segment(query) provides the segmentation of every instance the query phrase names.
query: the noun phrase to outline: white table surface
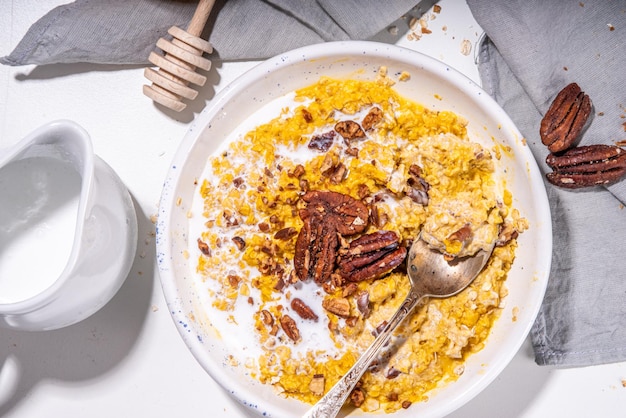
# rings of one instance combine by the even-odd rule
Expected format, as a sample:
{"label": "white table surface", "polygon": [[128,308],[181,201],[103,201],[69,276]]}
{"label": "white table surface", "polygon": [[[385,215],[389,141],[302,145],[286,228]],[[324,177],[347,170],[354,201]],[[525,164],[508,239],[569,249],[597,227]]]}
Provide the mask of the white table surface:
{"label": "white table surface", "polygon": [[[163,111],[142,94],[143,68],[137,66],[93,65],[84,64],[12,67],[0,66],[0,148],[10,146],[39,126],[57,119],[72,119],[91,134],[96,154],[110,164],[127,186],[135,201],[139,224],[139,239],[136,259],[125,284],[111,302],[93,316],[78,324],[56,331],[32,333],[0,329],[0,417],[250,417],[254,416],[228,395],[197,363],[182,341],[168,312],[161,288],[155,259],[154,224],[162,183],[171,160],[190,123],[219,90],[256,62],[215,63],[208,82],[188,111],[179,114]],[[476,398],[450,416],[459,417],[626,417],[626,363],[571,369],[536,366],[528,340],[503,373]],[[474,60],[474,51],[482,32],[465,3],[458,0],[441,0],[442,11],[429,24],[430,33],[417,41],[402,35],[397,44],[425,53],[445,62],[479,83],[479,76]],[[0,0],[0,56],[8,54],[36,20],[54,7],[67,2],[59,0]],[[461,43],[466,39],[472,43],[470,55],[461,54]],[[400,27],[401,34],[407,34],[406,27]]]}

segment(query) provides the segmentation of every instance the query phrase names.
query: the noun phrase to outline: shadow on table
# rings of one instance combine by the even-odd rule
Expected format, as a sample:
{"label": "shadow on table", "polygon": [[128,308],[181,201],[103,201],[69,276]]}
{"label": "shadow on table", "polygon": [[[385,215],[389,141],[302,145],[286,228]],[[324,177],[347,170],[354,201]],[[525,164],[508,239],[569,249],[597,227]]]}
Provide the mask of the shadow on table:
{"label": "shadow on table", "polygon": [[477,396],[457,411],[448,416],[448,418],[459,418],[478,417],[485,418],[516,417],[521,416],[528,407],[542,390],[549,380],[551,368],[537,365],[533,360],[534,356],[529,340],[527,340],[518,354],[492,383]]}
{"label": "shadow on table", "polygon": [[[70,64],[60,63],[37,66],[28,72],[19,72],[15,75],[15,79],[21,82],[27,82],[53,79],[65,77],[76,74],[95,72],[113,72],[146,68],[147,65],[112,64],[76,63]],[[210,55],[206,57],[212,60],[212,64],[211,69],[207,72],[201,70],[197,71],[208,78],[204,86],[190,86],[199,93],[194,100],[182,99],[187,106],[183,111],[177,112],[157,103],[153,103],[154,107],[171,119],[184,123],[189,123],[194,120],[197,114],[201,113],[207,103],[215,97],[216,92],[215,87],[219,84],[221,79],[219,70],[223,65],[222,61],[212,58]],[[142,85],[140,82],[137,86],[137,90],[141,95]],[[144,78],[142,82],[147,85],[152,84],[149,80]],[[152,102],[150,98],[145,97],[146,103]]]}
{"label": "shadow on table", "polygon": [[30,332],[0,329],[0,416],[4,416],[28,397],[30,391],[43,381],[49,380],[72,384],[79,384],[83,381],[96,379],[113,369],[129,354],[142,330],[149,309],[155,274],[154,226],[141,210],[138,204],[134,202],[137,213],[138,229],[138,244],[135,259],[126,281],[113,299],[100,310],[90,317],[74,325],[54,331]]}

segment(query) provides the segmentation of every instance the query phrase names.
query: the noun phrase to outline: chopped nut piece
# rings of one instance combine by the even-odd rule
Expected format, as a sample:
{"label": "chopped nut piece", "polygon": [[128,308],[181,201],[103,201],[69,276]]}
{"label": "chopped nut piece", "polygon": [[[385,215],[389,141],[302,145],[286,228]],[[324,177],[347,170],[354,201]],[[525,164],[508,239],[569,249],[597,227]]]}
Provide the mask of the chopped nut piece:
{"label": "chopped nut piece", "polygon": [[365,133],[361,127],[357,122],[350,120],[341,121],[336,124],[334,128],[337,133],[338,133],[346,140],[358,139],[365,138]]}
{"label": "chopped nut piece", "polygon": [[331,153],[327,153],[329,154],[326,154],[324,159],[320,167],[320,172],[324,175],[328,176],[330,175],[337,162],[337,158],[335,154]]}
{"label": "chopped nut piece", "polygon": [[300,334],[295,320],[288,315],[283,315],[280,320],[281,327],[286,334],[292,341],[297,342],[300,340]]}
{"label": "chopped nut piece", "polygon": [[400,375],[401,373],[401,371],[392,367],[390,368],[389,368],[386,374],[386,378],[389,379],[394,379]]}
{"label": "chopped nut piece", "polygon": [[363,317],[368,317],[371,312],[371,310],[369,304],[369,292],[365,291],[360,291],[356,296],[356,302],[358,311],[362,314]]}
{"label": "chopped nut piece", "polygon": [[313,136],[310,140],[308,146],[309,149],[315,149],[324,152],[328,151],[331,147],[334,141],[334,138],[336,134],[335,131],[330,131],[323,134]]}
{"label": "chopped nut piece", "polygon": [[228,275],[227,278],[231,287],[235,288],[238,287],[238,286],[242,279],[239,276],[235,275]]}
{"label": "chopped nut piece", "polygon": [[313,118],[311,114],[308,110],[303,108],[302,111],[303,117],[305,121],[305,122],[309,123],[313,121]]}
{"label": "chopped nut piece", "polygon": [[362,405],[365,400],[365,396],[363,391],[362,390],[357,388],[358,389],[354,389],[350,395],[350,399],[354,406],[358,408]]}
{"label": "chopped nut piece", "polygon": [[274,319],[272,315],[269,311],[265,310],[262,310],[260,313],[262,322],[266,325],[271,326],[274,324]]}
{"label": "chopped nut piece", "polygon": [[263,222],[262,222],[258,224],[259,230],[262,232],[269,232],[270,228],[270,227],[267,223]]}
{"label": "chopped nut piece", "polygon": [[305,169],[303,165],[299,164],[298,164],[290,174],[289,172],[289,176],[299,178],[303,175],[305,174]]}
{"label": "chopped nut piece", "polygon": [[337,166],[333,167],[333,171],[332,172],[329,176],[331,183],[336,184],[338,184],[342,182],[345,178],[347,174],[347,170],[346,166],[342,163],[339,163]]}
{"label": "chopped nut piece", "polygon": [[347,317],[345,322],[347,326],[352,327],[356,326],[356,325],[358,321],[358,317],[354,316]]}
{"label": "chopped nut piece", "polygon": [[348,297],[353,295],[358,289],[358,285],[355,283],[350,283],[343,289],[342,293],[342,297]]}
{"label": "chopped nut piece", "polygon": [[280,230],[275,233],[274,238],[280,240],[285,240],[285,241],[290,239],[297,235],[298,233],[296,229],[292,227],[288,227]]}
{"label": "chopped nut piece", "polygon": [[387,321],[384,321],[378,325],[374,331],[372,331],[372,335],[377,336],[385,329],[388,323]]}
{"label": "chopped nut piece", "polygon": [[371,130],[375,125],[381,121],[383,117],[383,113],[381,109],[377,107],[373,107],[364,118],[362,122],[362,126],[365,131]]}
{"label": "chopped nut piece", "polygon": [[282,277],[278,279],[275,286],[274,285],[274,290],[279,291],[279,292],[282,291],[286,284],[283,278]]}
{"label": "chopped nut piece", "polygon": [[411,406],[412,402],[408,401],[403,401],[401,405],[403,409],[407,409]]}
{"label": "chopped nut piece", "polygon": [[291,307],[301,318],[311,320],[317,320],[318,317],[309,306],[305,304],[302,300],[298,298],[294,298],[291,302]]}
{"label": "chopped nut piece", "polygon": [[448,240],[453,241],[465,242],[466,241],[471,237],[472,233],[471,226],[467,224],[462,227],[456,231],[451,234],[448,238]]}
{"label": "chopped nut piece", "polygon": [[313,394],[317,396],[321,396],[324,394],[325,384],[325,378],[323,374],[315,374],[309,385],[309,389]]}
{"label": "chopped nut piece", "polygon": [[240,237],[236,236],[232,238],[232,240],[236,246],[240,251],[243,251],[245,249],[246,243],[244,239]]}
{"label": "chopped nut piece", "polygon": [[205,255],[210,257],[211,256],[211,252],[209,247],[207,243],[198,238],[198,240],[197,241],[199,250]]}
{"label": "chopped nut piece", "polygon": [[347,318],[350,314],[350,304],[348,299],[344,298],[325,298],[322,302],[322,307],[329,312],[341,317]]}
{"label": "chopped nut piece", "polygon": [[239,188],[240,186],[244,184],[244,179],[240,177],[236,177],[238,178],[233,179],[233,184],[235,188]]}
{"label": "chopped nut piece", "polygon": [[518,238],[519,232],[515,229],[513,225],[509,223],[505,223],[501,229],[498,237],[495,244],[500,247],[505,245],[512,240]]}

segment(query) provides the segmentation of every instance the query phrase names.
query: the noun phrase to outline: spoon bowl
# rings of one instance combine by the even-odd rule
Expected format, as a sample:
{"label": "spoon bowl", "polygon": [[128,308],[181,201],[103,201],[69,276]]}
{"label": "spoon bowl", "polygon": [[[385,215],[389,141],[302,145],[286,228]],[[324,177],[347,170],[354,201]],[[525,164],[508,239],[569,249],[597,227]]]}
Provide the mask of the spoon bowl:
{"label": "spoon bowl", "polygon": [[491,256],[495,243],[486,249],[482,249],[472,256],[451,259],[440,252],[430,247],[425,241],[418,237],[413,242],[409,250],[406,261],[407,265],[407,271],[411,287],[407,296],[399,308],[376,337],[374,341],[346,374],[305,414],[302,418],[332,418],[336,416],[347,398],[369,366],[389,340],[394,331],[419,303],[423,299],[429,297],[447,298],[464,290],[477,277]]}
{"label": "spoon bowl", "polygon": [[443,298],[453,296],[467,287],[480,272],[488,260],[493,250],[493,245],[488,250],[481,250],[471,256],[450,259],[437,250],[433,249],[422,239],[416,239],[411,246],[407,256],[407,271],[411,284],[411,288],[420,293],[425,297],[439,297]]}

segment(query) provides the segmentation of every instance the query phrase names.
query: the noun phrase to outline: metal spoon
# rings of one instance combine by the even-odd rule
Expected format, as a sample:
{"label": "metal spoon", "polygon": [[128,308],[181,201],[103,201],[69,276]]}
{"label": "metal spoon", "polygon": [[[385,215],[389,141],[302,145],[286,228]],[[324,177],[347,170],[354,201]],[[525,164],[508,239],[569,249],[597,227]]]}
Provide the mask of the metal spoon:
{"label": "metal spoon", "polygon": [[473,256],[447,261],[443,254],[430,248],[426,242],[418,237],[413,243],[408,253],[407,260],[407,270],[411,288],[407,296],[398,310],[391,318],[370,346],[353,366],[331,389],[323,398],[321,398],[302,418],[332,418],[336,416],[347,398],[368,367],[388,341],[394,331],[424,297],[435,297],[444,298],[452,296],[463,290],[476,278],[487,262],[493,250],[493,245],[487,250],[481,250]]}

